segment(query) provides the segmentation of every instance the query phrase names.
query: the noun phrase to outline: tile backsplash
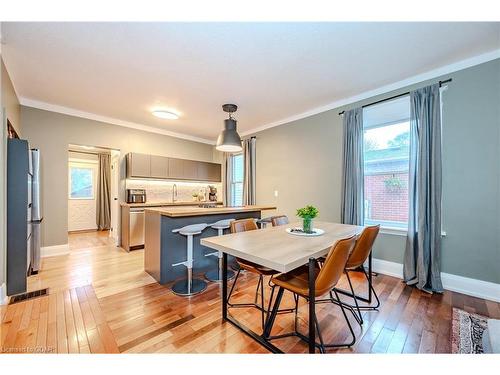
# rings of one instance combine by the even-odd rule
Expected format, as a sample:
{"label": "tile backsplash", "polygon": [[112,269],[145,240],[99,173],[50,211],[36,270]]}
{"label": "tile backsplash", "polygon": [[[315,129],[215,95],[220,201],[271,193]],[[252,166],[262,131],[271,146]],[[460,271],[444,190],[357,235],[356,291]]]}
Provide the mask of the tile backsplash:
{"label": "tile backsplash", "polygon": [[222,183],[209,183],[187,182],[175,182],[155,180],[126,179],[126,189],[146,189],[146,199],[148,203],[161,203],[172,202],[172,195],[174,183],[177,187],[177,202],[195,202],[194,193],[201,194],[208,200],[208,185],[217,187],[217,200],[222,201]]}

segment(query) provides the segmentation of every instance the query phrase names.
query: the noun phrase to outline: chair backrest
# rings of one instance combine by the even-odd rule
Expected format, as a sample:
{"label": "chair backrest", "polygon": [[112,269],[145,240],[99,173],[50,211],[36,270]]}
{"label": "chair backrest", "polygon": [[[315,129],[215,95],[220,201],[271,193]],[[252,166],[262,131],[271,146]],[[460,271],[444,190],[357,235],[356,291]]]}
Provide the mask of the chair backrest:
{"label": "chair backrest", "polygon": [[369,255],[379,232],[380,225],[366,227],[358,238],[354,248],[350,255],[345,268],[356,268],[360,266],[365,262]]}
{"label": "chair backrest", "polygon": [[316,290],[316,296],[324,295],[333,289],[342,275],[344,270],[350,253],[355,246],[356,236],[352,236],[352,237],[340,240],[331,248],[317,276],[315,284]]}
{"label": "chair backrest", "polygon": [[257,224],[253,218],[248,218],[250,219],[244,219],[236,220],[231,222],[231,233],[245,232],[246,231],[253,230],[257,230],[258,228]]}
{"label": "chair backrest", "polygon": [[272,217],[271,222],[272,222],[272,226],[278,226],[285,225],[289,223],[288,217],[285,215],[279,215],[281,216],[276,216]]}

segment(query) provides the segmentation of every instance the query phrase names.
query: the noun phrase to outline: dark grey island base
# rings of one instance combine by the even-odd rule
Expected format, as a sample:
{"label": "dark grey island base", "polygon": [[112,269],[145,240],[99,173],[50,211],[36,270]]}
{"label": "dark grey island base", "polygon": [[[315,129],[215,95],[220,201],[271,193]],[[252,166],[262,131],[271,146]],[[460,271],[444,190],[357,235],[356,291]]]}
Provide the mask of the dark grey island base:
{"label": "dark grey island base", "polygon": [[[187,237],[177,233],[172,233],[172,229],[177,229],[192,224],[205,223],[210,224],[220,220],[227,219],[261,218],[261,211],[274,209],[274,207],[260,206],[245,206],[243,207],[222,207],[218,208],[178,207],[155,208],[145,210],[145,239],[144,260],[145,270],[161,284],[166,284],[186,277],[186,267],[180,265],[175,267],[171,264],[186,261]],[[217,236],[217,230],[207,227],[202,233],[193,237],[193,274],[199,274],[218,268],[218,260],[216,256],[204,256],[213,252],[214,250],[201,245],[199,239],[207,237]]]}

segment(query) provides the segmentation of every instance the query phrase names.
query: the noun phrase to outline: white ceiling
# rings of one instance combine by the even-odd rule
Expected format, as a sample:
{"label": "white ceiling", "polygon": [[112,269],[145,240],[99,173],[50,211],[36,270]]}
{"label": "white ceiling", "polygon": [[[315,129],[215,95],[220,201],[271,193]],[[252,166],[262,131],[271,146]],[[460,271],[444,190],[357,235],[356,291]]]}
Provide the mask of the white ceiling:
{"label": "white ceiling", "polygon": [[[500,23],[166,23],[3,23],[3,56],[18,95],[23,98],[39,101],[202,138],[214,140],[222,127],[225,116],[221,109],[222,103],[231,102],[240,106],[236,116],[240,132],[246,131],[449,64],[499,48]],[[174,121],[156,119],[150,112],[155,107],[171,108],[181,113],[181,119]]]}

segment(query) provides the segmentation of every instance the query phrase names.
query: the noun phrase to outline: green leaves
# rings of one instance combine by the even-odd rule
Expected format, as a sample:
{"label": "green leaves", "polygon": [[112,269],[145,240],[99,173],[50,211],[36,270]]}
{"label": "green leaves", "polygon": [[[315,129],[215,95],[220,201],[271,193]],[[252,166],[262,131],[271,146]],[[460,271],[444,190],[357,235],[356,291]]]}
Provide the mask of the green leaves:
{"label": "green leaves", "polygon": [[319,210],[315,207],[311,205],[308,205],[308,206],[298,209],[296,215],[304,219],[312,219],[318,216],[319,212]]}

